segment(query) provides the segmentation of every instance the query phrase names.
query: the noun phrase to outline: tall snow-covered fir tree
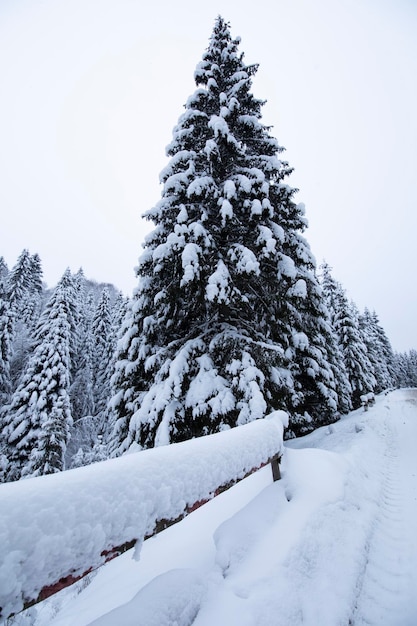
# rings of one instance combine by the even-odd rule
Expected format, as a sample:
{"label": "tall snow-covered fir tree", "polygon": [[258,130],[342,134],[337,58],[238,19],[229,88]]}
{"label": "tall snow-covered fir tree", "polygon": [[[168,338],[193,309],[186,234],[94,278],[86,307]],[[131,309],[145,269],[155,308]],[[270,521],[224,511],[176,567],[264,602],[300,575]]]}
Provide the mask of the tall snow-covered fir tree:
{"label": "tall snow-covered fir tree", "polygon": [[[113,382],[117,392],[112,401],[116,417],[115,439],[119,454],[134,442],[149,447],[203,435],[261,418],[275,408],[292,408],[297,401],[305,412],[317,403],[326,409],[324,419],[333,419],[335,408],[334,382],[321,337],[317,338],[316,324],[319,307],[310,311],[308,324],[303,324],[307,296],[317,288],[309,246],[296,234],[306,226],[302,208],[293,201],[294,190],[284,181],[292,170],[279,156],[283,149],[261,121],[262,102],[250,92],[257,65],[246,65],[238,49],[239,39],[231,39],[229,25],[218,16],[208,47],[195,73],[197,88],[186,104],[167,150],[170,161],[161,174],[162,198],[146,215],[156,226],[148,238],[137,270],[139,281],[119,345],[119,358]],[[293,382],[309,375],[309,394],[300,394]],[[291,364],[294,352],[299,360],[296,369]]]}
{"label": "tall snow-covered fir tree", "polygon": [[291,431],[297,435],[303,434],[319,426],[336,420],[338,406],[336,344],[330,323],[329,315],[322,291],[315,275],[315,261],[306,242],[301,235],[303,216],[302,207],[299,207],[299,215],[294,210],[293,217],[287,220],[285,231],[286,235],[285,250],[289,260],[294,259],[293,281],[280,292],[283,313],[290,321],[292,330],[291,343],[288,349],[290,356],[290,367],[294,380],[294,390],[290,407],[291,423]]}
{"label": "tall snow-covered fir tree", "polygon": [[43,273],[40,258],[38,254],[30,255],[29,262],[29,276],[28,287],[25,292],[21,303],[19,317],[27,326],[29,333],[34,329],[39,318],[41,312],[43,301],[43,286],[42,279]]}
{"label": "tall snow-covered fir tree", "polygon": [[340,284],[334,279],[331,273],[331,267],[324,261],[320,267],[320,279],[322,287],[330,322],[332,338],[329,347],[329,357],[332,364],[335,377],[336,390],[338,398],[338,405],[339,411],[343,414],[347,414],[352,408],[352,403],[351,399],[352,393],[352,389],[345,364],[344,357],[338,334],[335,329],[336,322],[335,317],[338,309],[339,295],[341,288]]}
{"label": "tall snow-covered fir tree", "polygon": [[71,411],[74,422],[86,416],[93,415],[95,410],[94,399],[94,383],[93,360],[94,344],[91,329],[94,308],[93,297],[91,293],[87,293],[82,289],[82,296],[78,292],[78,297],[77,320],[78,318],[76,344],[77,350],[74,360],[74,364],[72,368],[72,381],[70,391],[71,407]]}
{"label": "tall snow-covered fir tree", "polygon": [[30,291],[32,283],[31,280],[33,266],[33,262],[28,249],[24,249],[19,256],[16,263],[9,273],[7,278],[9,302],[12,308],[17,308],[22,300],[26,292]]}
{"label": "tall snow-covered fir tree", "polygon": [[109,397],[109,382],[108,373],[109,363],[112,361],[115,348],[112,332],[112,316],[110,300],[110,295],[108,289],[104,288],[99,301],[94,312],[92,323],[92,336],[94,348],[94,389],[95,409],[96,413],[103,413],[106,408]]}
{"label": "tall snow-covered fir tree", "polygon": [[[10,370],[11,352],[11,315],[5,285],[5,278],[0,273],[0,430],[2,422],[1,419],[2,409],[8,402],[12,391]],[[0,440],[1,438],[1,430],[0,432]]]}
{"label": "tall snow-covered fir tree", "polygon": [[359,314],[354,303],[349,301],[341,284],[332,277],[329,265],[325,263],[321,267],[323,289],[326,297],[332,325],[336,335],[351,389],[350,393],[352,408],[356,409],[361,406],[360,395],[376,390],[376,382],[373,365],[369,357],[364,335],[359,326]]}
{"label": "tall snow-covered fir tree", "polygon": [[372,364],[376,382],[375,391],[378,393],[393,386],[396,379],[394,361],[394,356],[391,345],[382,326],[380,325],[378,317],[375,311],[371,313],[366,307],[364,313],[359,316],[359,326],[362,332],[367,350],[368,356]]}
{"label": "tall snow-covered fir tree", "polygon": [[28,361],[19,386],[13,394],[9,408],[5,417],[6,423],[5,431],[7,455],[9,463],[6,474],[7,480],[16,480],[23,477],[51,473],[62,470],[64,466],[64,454],[72,421],[69,393],[71,362],[71,348],[73,329],[71,324],[73,295],[70,290],[73,288],[67,271],[54,291],[38,323],[36,330],[36,346]]}
{"label": "tall snow-covered fir tree", "polygon": [[43,300],[42,270],[40,259],[37,254],[31,255],[25,248],[20,255],[15,265],[6,277],[6,288],[11,316],[11,330],[10,335],[12,343],[12,359],[10,365],[10,371],[13,388],[17,384],[24,368],[30,348],[31,336],[37,323],[42,308]]}

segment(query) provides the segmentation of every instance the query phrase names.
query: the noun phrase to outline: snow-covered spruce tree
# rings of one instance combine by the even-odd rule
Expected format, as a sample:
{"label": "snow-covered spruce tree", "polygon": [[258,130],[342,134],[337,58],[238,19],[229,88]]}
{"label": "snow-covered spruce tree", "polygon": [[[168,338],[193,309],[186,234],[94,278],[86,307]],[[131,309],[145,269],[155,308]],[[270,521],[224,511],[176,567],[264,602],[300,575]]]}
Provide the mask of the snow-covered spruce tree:
{"label": "snow-covered spruce tree", "polygon": [[94,296],[88,291],[87,284],[83,269],[81,268],[72,276],[68,269],[68,280],[72,282],[73,292],[72,314],[74,326],[73,341],[72,371],[71,372],[73,382],[77,378],[77,374],[81,371],[82,376],[84,368],[84,355],[86,335],[91,333],[91,326],[94,307]]}
{"label": "snow-covered spruce tree", "polygon": [[33,264],[28,250],[24,249],[19,256],[15,265],[8,274],[7,281],[7,286],[9,301],[12,308],[17,308],[22,300],[25,293],[31,289],[31,279]]}
{"label": "snow-covered spruce tree", "polygon": [[9,270],[6,262],[3,256],[0,256],[0,279],[6,279],[9,273]]}
{"label": "snow-covered spruce tree", "polygon": [[382,326],[380,325],[378,317],[375,311],[371,313],[366,307],[364,313],[359,316],[359,326],[361,330],[367,350],[368,356],[372,364],[376,381],[375,391],[378,393],[393,386],[396,377],[395,372],[394,357],[391,345]]}
{"label": "snow-covered spruce tree", "polygon": [[[111,396],[111,378],[114,372],[116,344],[122,321],[126,312],[127,300],[121,293],[110,291],[110,285],[101,286],[84,281],[85,304],[80,307],[83,311],[80,321],[81,334],[84,338],[81,349],[77,368],[70,392],[71,402],[71,410],[74,422],[71,431],[71,438],[66,451],[66,467],[76,467],[107,458],[107,445],[114,425],[112,412],[108,407],[108,401]],[[110,304],[113,295],[115,304]],[[99,301],[94,306],[94,298]],[[76,279],[81,280],[78,273]]]}
{"label": "snow-covered spruce tree", "polygon": [[116,375],[114,376],[119,355],[118,348],[118,343],[124,333],[124,324],[130,304],[130,299],[124,296],[120,291],[114,302],[112,312],[112,321],[111,332],[109,340],[113,350],[113,354],[108,364],[105,376],[108,383],[108,389],[109,393],[106,407],[103,433],[103,443],[106,447],[108,455],[112,455],[117,449],[119,445],[119,441],[115,434],[115,422],[117,417],[112,405],[111,399],[118,390],[115,386]]}
{"label": "snow-covered spruce tree", "polygon": [[408,375],[408,386],[413,387],[417,387],[417,350],[413,349],[408,352],[408,369],[407,367]]}
{"label": "snow-covered spruce tree", "polygon": [[60,471],[64,466],[64,454],[69,435],[69,429],[72,423],[69,395],[71,360],[71,346],[73,330],[71,326],[72,310],[72,285],[67,272],[58,284],[39,321],[36,331],[36,346],[28,362],[19,385],[13,395],[6,419],[7,452],[9,463],[6,480],[16,480],[22,477]]}
{"label": "snow-covered spruce tree", "polygon": [[85,302],[82,303],[81,308],[82,314],[78,313],[77,351],[75,359],[76,364],[72,369],[73,373],[70,391],[71,407],[71,411],[74,422],[87,416],[91,416],[95,413],[94,394],[94,379],[93,364],[94,342],[91,328],[94,306],[92,294],[85,294]]}
{"label": "snow-covered spruce tree", "polygon": [[335,330],[335,322],[336,312],[338,308],[338,297],[341,287],[339,283],[334,279],[331,273],[331,267],[325,262],[320,265],[320,273],[319,277],[329,317],[330,327],[332,337],[328,345],[328,349],[329,359],[332,365],[335,378],[336,391],[338,398],[338,409],[342,414],[346,414],[353,408],[351,400],[352,392],[352,388],[349,379],[348,373],[345,366],[344,357],[338,335]]}
{"label": "snow-covered spruce tree", "polygon": [[5,282],[4,278],[0,273],[0,440],[1,438],[1,429],[2,419],[1,421],[2,408],[8,403],[12,389],[10,372],[11,350],[11,316],[5,286]]}
{"label": "snow-covered spruce tree", "polygon": [[20,308],[19,319],[26,325],[29,335],[34,330],[40,315],[43,303],[43,286],[42,279],[43,273],[40,258],[38,254],[30,255],[29,262],[30,271],[28,285],[20,304]]}
{"label": "snow-covered spruce tree", "polygon": [[[129,300],[119,293],[116,297],[111,307],[109,301],[106,305],[103,295],[103,301],[99,304],[97,309],[102,311],[99,316],[101,320],[97,319],[97,325],[95,329],[96,345],[100,358],[96,368],[97,408],[97,415],[100,419],[100,429],[99,433],[102,439],[103,446],[107,446],[111,442],[114,425],[114,415],[109,403],[113,392],[111,382],[115,369],[117,354],[117,345],[123,321],[125,317]],[[103,341],[103,333],[105,333],[105,341]]]}
{"label": "snow-covered spruce tree", "polygon": [[[115,349],[115,342],[112,331],[109,288],[103,287],[97,306],[93,304],[93,295],[91,291],[84,295],[87,303],[82,308],[84,313],[80,323],[81,348],[78,359],[78,363],[74,381],[71,387],[71,405],[74,422],[71,434],[71,441],[67,448],[66,459],[66,465],[73,467],[103,459],[104,444],[102,444],[103,434],[107,429],[107,402],[110,395],[110,385],[111,373],[107,370]],[[95,452],[99,453],[98,457]]]}
{"label": "snow-covered spruce tree", "polygon": [[336,311],[337,311],[339,299],[339,293],[342,288],[340,283],[332,276],[332,269],[328,263],[324,261],[320,266],[320,280],[330,317],[331,324],[333,324]]}
{"label": "snow-covered spruce tree", "polygon": [[355,409],[361,406],[360,396],[366,393],[374,391],[376,387],[376,381],[372,364],[368,356],[365,342],[359,327],[359,315],[356,307],[353,302],[349,302],[343,289],[339,283],[338,285],[335,303],[336,308],[334,314],[333,322],[335,330],[343,356],[345,365],[352,391],[351,395],[352,407]]}
{"label": "snow-covered spruce tree", "polygon": [[115,435],[119,453],[135,442],[144,447],[188,439],[254,420],[277,408],[290,408],[294,390],[287,349],[292,345],[292,336],[300,330],[301,322],[294,325],[284,299],[293,288],[293,308],[301,297],[297,290],[307,271],[295,247],[295,230],[303,227],[302,209],[293,202],[294,191],[283,181],[291,171],[287,163],[279,159],[282,149],[261,122],[262,102],[250,94],[251,83],[258,66],[245,64],[238,50],[239,40],[231,38],[228,24],[220,17],[216,20],[209,46],[195,72],[197,89],[188,101],[167,150],[170,161],[161,176],[163,188],[161,201],[145,215],[157,225],[145,243],[145,250],[138,267],[139,284],[134,296],[119,346],[119,358],[113,382],[116,389],[113,404],[117,419]]}
{"label": "snow-covered spruce tree", "polygon": [[38,254],[36,253],[30,256],[30,262],[31,269],[30,282],[30,291],[37,293],[41,293],[43,289],[43,273],[41,260]]}
{"label": "snow-covered spruce tree", "polygon": [[72,325],[73,329],[72,338],[71,381],[70,396],[72,417],[75,425],[80,419],[94,414],[93,367],[93,338],[91,329],[93,314],[95,306],[93,294],[88,289],[83,271],[81,267],[76,274],[67,276],[73,285],[72,294]]}
{"label": "snow-covered spruce tree", "polygon": [[338,418],[337,408],[346,413],[346,408],[343,393],[339,404],[337,391],[341,391],[339,364],[336,340],[330,324],[329,314],[321,286],[316,276],[316,263],[309,246],[301,233],[305,229],[304,206],[284,202],[281,209],[281,221],[285,234],[283,245],[285,272],[282,277],[279,295],[281,304],[280,319],[289,319],[292,331],[288,351],[290,358],[290,367],[294,380],[294,390],[291,398],[290,413],[290,431],[297,435],[303,434],[319,426],[333,422]]}
{"label": "snow-covered spruce tree", "polygon": [[397,387],[408,387],[407,362],[407,357],[406,353],[402,353],[394,352],[395,379],[392,384]]}
{"label": "snow-covered spruce tree", "polygon": [[102,413],[106,409],[109,398],[109,388],[110,378],[108,378],[108,371],[109,363],[112,361],[115,348],[114,339],[112,332],[112,320],[109,289],[104,288],[95,310],[92,322],[92,330],[94,362],[94,389],[95,413]]}
{"label": "snow-covered spruce tree", "polygon": [[62,395],[57,400],[50,413],[43,422],[36,445],[32,450],[29,458],[29,462],[22,472],[22,477],[28,476],[33,477],[56,473],[64,469],[64,461],[65,453],[69,437],[71,422],[71,417],[68,396]]}
{"label": "snow-covered spruce tree", "polygon": [[31,256],[28,250],[24,248],[15,265],[6,277],[6,288],[10,311],[10,336],[12,344],[12,357],[10,365],[10,371],[12,387],[16,388],[28,358],[31,348],[32,334],[39,318],[43,303],[42,269],[40,259],[37,254]]}
{"label": "snow-covered spruce tree", "polygon": [[5,415],[11,396],[12,389],[10,372],[11,350],[11,320],[9,306],[4,285],[6,275],[0,272],[0,482],[3,482],[9,463],[5,453],[6,451],[5,420]]}
{"label": "snow-covered spruce tree", "polygon": [[407,353],[395,353],[394,359],[396,370],[396,385],[399,387],[417,387],[417,350],[411,350]]}

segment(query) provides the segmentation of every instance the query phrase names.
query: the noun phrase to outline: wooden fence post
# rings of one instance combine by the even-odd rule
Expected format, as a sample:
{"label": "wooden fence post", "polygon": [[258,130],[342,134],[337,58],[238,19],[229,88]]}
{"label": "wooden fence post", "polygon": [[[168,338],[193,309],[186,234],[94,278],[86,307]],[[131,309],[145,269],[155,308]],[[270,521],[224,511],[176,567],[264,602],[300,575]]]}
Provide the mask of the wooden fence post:
{"label": "wooden fence post", "polygon": [[276,454],[271,461],[271,467],[272,471],[273,479],[274,482],[281,479],[281,476],[279,464],[280,457]]}

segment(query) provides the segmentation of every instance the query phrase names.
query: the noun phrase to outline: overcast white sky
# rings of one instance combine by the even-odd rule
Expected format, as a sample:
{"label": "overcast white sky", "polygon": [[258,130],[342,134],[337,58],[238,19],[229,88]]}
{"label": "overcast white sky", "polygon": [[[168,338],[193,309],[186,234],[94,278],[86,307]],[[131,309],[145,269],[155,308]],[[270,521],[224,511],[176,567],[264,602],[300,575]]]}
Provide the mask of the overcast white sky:
{"label": "overcast white sky", "polygon": [[194,91],[193,72],[208,42],[216,16],[220,14],[231,23],[232,36],[241,36],[246,62],[261,64],[252,89],[256,97],[265,98],[264,121],[274,126],[273,133],[287,150],[286,157],[295,170],[288,183],[299,188],[298,200],[305,202],[310,226],[305,234],[319,263],[325,258],[357,306],[376,310],[395,350],[417,348],[416,240],[417,156],[417,2],[413,0],[242,0],[214,0],[209,3],[181,0],[144,3],[140,0],[0,0],[0,251],[11,268],[24,247],[41,255],[46,283],[53,287],[68,265],[75,272],[81,265],[87,277],[114,284],[129,296],[137,281],[134,270],[145,234],[153,227],[140,216],[160,198],[159,173],[166,163],[165,150],[186,98]]}

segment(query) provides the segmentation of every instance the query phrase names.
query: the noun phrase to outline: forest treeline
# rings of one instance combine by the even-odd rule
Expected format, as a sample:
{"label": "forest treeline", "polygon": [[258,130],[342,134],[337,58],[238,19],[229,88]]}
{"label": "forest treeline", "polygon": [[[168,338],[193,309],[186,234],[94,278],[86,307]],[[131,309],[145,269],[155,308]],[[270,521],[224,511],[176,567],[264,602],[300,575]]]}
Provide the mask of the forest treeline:
{"label": "forest treeline", "polygon": [[359,311],[325,262],[319,269],[304,234],[307,224],[303,205],[294,201],[296,191],[286,182],[293,169],[282,158],[283,149],[261,120],[263,102],[250,92],[257,65],[246,65],[239,50],[240,40],[231,38],[229,25],[218,16],[208,46],[195,72],[196,91],[189,97],[167,150],[170,161],[161,174],[162,192],[160,201],[144,215],[155,224],[147,238],[137,267],[138,285],[129,300],[113,287],[87,280],[81,270],[74,274],[67,269],[54,289],[44,286],[40,257],[24,249],[11,269],[0,259],[0,476],[4,482],[56,472],[136,450],[172,443],[230,428],[264,417],[273,410],[284,409],[290,415],[286,438],[302,435],[331,422],[361,405],[361,396],[398,386],[417,386],[417,351],[395,354],[374,310]]}
{"label": "forest treeline", "polygon": [[[25,248],[11,271],[0,256],[0,480],[5,481],[55,472],[109,458],[126,442],[116,426],[117,415],[110,400],[117,392],[114,375],[124,340],[123,323],[130,329],[132,301],[110,284],[102,284],[86,279],[81,269],[74,275],[67,269],[55,289],[48,289],[42,279],[41,262],[37,254],[31,255]],[[320,425],[336,420],[340,415],[360,406],[360,396],[370,391],[377,393],[391,387],[417,386],[417,351],[394,353],[375,312],[359,312],[354,303],[348,299],[342,285],[332,278],[328,264],[320,267],[323,295],[328,307],[327,323],[331,331],[332,360],[338,363],[338,370],[333,369],[334,387],[338,394],[336,411],[324,419],[313,410],[293,413],[287,437],[305,434]],[[196,398],[196,405],[201,401],[208,390],[202,390],[201,398]]]}

